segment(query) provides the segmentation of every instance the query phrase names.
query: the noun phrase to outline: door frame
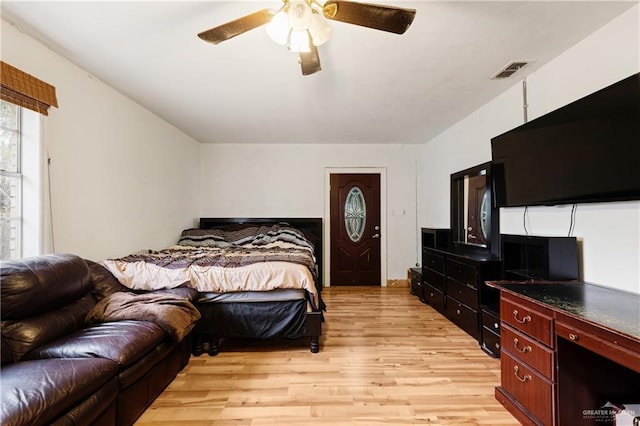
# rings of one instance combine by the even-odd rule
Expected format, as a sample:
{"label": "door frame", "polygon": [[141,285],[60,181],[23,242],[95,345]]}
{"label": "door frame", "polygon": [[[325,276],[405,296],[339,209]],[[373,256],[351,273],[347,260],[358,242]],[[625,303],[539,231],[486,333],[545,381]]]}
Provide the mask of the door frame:
{"label": "door frame", "polygon": [[330,218],[330,174],[336,174],[360,173],[363,174],[378,174],[380,177],[380,223],[381,229],[380,236],[380,252],[381,278],[380,276],[381,287],[387,287],[387,234],[386,230],[387,226],[386,206],[387,197],[386,172],[386,168],[382,167],[325,167],[325,174],[324,181],[325,193],[324,212],[325,224],[323,232],[324,236],[324,251],[323,255],[324,265],[323,269],[324,283],[324,287],[330,287],[330,252],[331,244],[330,231],[331,227]]}

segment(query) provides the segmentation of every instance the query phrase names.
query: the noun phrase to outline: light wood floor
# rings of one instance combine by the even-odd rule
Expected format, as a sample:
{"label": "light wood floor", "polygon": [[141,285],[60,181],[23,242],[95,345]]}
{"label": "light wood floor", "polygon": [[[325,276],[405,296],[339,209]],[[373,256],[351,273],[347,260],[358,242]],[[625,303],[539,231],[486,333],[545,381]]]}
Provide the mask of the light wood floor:
{"label": "light wood floor", "polygon": [[137,425],[213,425],[277,425],[281,424],[324,425],[430,424],[435,425],[518,425],[517,421],[494,399],[494,388],[500,381],[499,361],[481,351],[477,342],[409,293],[409,288],[331,287],[322,292],[327,308],[319,353],[311,354],[306,341],[262,344],[251,342],[226,342],[219,356],[192,357],[188,365],[139,420]]}

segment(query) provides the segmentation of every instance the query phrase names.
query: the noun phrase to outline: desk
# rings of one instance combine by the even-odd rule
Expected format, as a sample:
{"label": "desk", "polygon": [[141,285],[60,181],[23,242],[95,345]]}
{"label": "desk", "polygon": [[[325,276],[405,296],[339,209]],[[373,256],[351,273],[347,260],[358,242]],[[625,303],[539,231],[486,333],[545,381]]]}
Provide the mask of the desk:
{"label": "desk", "polygon": [[523,283],[499,281],[486,284],[500,290],[500,308],[502,357],[501,362],[501,386],[496,388],[496,397],[522,424],[565,425],[591,424],[600,426],[614,423],[613,406],[618,407],[640,404],[640,295],[588,283],[568,282],[529,282]]}

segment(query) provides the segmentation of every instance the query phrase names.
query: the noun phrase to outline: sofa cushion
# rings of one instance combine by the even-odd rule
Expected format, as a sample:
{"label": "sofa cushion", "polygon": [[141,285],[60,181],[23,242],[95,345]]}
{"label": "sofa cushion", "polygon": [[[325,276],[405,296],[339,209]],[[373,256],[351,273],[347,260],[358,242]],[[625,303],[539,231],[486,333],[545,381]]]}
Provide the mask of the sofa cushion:
{"label": "sofa cushion", "polygon": [[159,365],[162,361],[176,346],[169,342],[163,342],[136,362],[135,364],[130,366],[126,370],[122,370],[118,377],[121,389],[125,389],[141,379],[144,375],[148,374],[150,370]]}
{"label": "sofa cushion", "polygon": [[119,365],[121,370],[131,365],[144,356],[167,338],[163,330],[158,326],[152,323],[144,321],[119,321],[98,324],[86,327],[76,332],[38,348],[26,355],[23,359],[66,358],[80,358],[95,357],[108,359]]}
{"label": "sofa cushion", "polygon": [[116,425],[118,399],[119,393],[119,386],[117,378],[113,378],[98,390],[58,418],[50,425],[55,426],[78,426],[82,425],[99,426],[112,426]]}
{"label": "sofa cushion", "polygon": [[41,256],[7,261],[3,261],[0,273],[0,290],[2,295],[0,308],[3,320],[20,319],[34,316],[60,308],[78,299],[90,290],[92,285],[88,266],[80,257],[69,254],[52,254]]}
{"label": "sofa cushion", "polygon": [[3,320],[0,325],[3,345],[2,363],[15,362],[21,359],[25,354],[34,349],[57,339],[75,332],[84,326],[87,313],[95,306],[96,302],[91,294],[87,293],[79,299],[61,308],[28,318],[17,320]]}
{"label": "sofa cushion", "polygon": [[0,411],[0,424],[7,426],[13,426],[24,425],[35,426],[49,423],[90,396],[114,377],[118,368],[116,364],[106,359],[94,358],[90,359],[53,359],[22,362],[3,366],[0,387],[1,406]]}

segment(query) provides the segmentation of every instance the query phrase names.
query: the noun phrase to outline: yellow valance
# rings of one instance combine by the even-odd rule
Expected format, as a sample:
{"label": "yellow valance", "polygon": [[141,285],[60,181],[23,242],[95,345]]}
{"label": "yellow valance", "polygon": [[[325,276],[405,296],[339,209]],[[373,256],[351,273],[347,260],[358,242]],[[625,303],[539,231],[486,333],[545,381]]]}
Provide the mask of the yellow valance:
{"label": "yellow valance", "polygon": [[48,116],[48,110],[50,106],[58,107],[56,96],[55,87],[0,60],[1,66],[0,81],[1,79],[0,94],[1,99],[35,111]]}

